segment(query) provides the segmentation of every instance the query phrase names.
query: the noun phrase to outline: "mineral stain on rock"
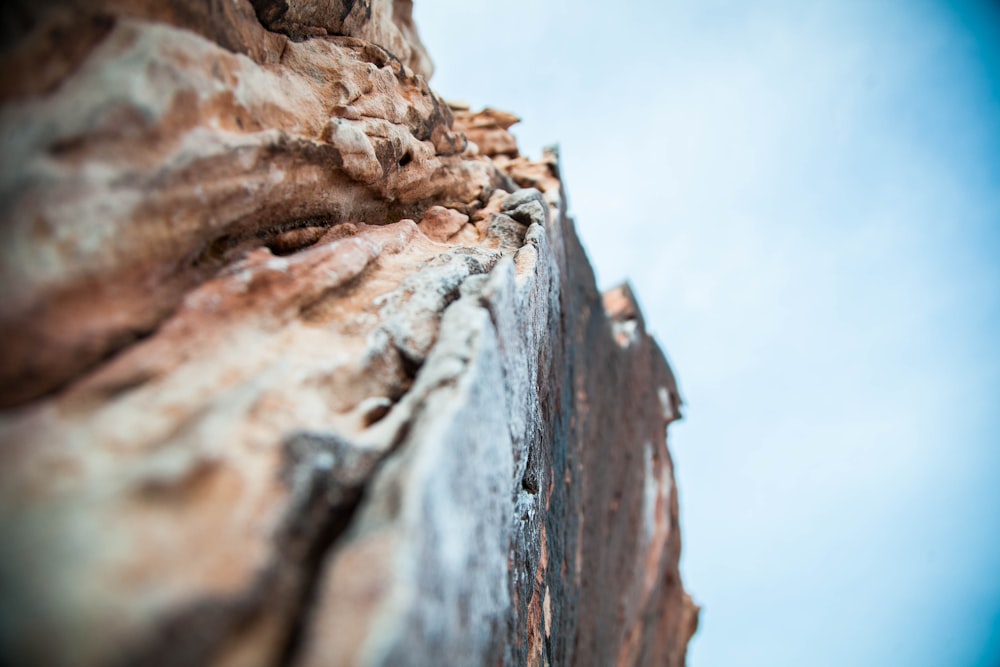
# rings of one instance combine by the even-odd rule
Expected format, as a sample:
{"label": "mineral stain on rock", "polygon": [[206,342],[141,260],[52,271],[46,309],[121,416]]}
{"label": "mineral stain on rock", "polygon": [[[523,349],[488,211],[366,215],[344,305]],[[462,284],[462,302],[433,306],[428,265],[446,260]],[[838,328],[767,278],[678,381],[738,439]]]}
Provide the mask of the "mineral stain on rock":
{"label": "mineral stain on rock", "polygon": [[627,285],[601,295],[569,217],[554,149],[535,161],[521,155],[509,128],[519,120],[511,113],[445,104],[428,86],[431,64],[415,31],[410,0],[26,3],[18,0],[3,7],[0,221],[0,663],[58,666],[154,665],[682,665],[698,612],[680,583],[678,509],[665,427],[681,414],[676,383]]}

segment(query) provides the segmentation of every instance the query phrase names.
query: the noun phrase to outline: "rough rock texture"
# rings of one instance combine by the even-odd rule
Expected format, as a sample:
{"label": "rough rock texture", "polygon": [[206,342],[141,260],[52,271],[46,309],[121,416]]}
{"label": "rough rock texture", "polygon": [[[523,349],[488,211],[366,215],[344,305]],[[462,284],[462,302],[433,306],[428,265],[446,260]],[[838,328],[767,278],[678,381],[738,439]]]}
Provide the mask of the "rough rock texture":
{"label": "rough rock texture", "polygon": [[673,377],[626,286],[601,295],[567,212],[554,152],[535,162],[519,154],[508,128],[518,119],[504,112],[448,108],[427,86],[430,64],[413,27],[410,1],[15,1],[3,14],[0,214],[0,663],[28,665],[680,665],[698,614],[678,579],[677,498],[664,434],[680,403]]}

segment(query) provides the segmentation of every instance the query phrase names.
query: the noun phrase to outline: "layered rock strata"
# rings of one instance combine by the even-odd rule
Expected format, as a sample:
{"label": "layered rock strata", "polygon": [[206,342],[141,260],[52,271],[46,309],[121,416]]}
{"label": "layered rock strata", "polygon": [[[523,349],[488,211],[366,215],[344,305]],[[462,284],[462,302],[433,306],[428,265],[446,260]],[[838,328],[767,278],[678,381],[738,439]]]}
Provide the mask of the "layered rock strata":
{"label": "layered rock strata", "polygon": [[520,155],[508,128],[518,119],[497,110],[451,109],[427,87],[430,63],[413,27],[410,2],[124,1],[24,3],[5,5],[2,101],[0,377],[0,663],[47,665],[680,665],[697,615],[678,578],[677,498],[664,431],[681,404],[672,375],[626,286],[601,296],[567,211],[554,152],[535,162]]}

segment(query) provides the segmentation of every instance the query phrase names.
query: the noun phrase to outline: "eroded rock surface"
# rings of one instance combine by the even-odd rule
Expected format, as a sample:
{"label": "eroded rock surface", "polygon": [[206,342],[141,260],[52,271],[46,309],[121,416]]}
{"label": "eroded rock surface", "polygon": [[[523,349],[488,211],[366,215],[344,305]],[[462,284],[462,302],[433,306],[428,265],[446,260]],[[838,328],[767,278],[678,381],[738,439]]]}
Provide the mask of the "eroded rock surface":
{"label": "eroded rock surface", "polygon": [[0,270],[0,656],[5,664],[76,665],[681,665],[697,615],[678,578],[677,496],[664,431],[681,404],[673,377],[626,286],[601,296],[567,211],[554,152],[534,162],[518,152],[505,111],[450,108],[426,85],[431,66],[413,28],[410,1],[63,2],[5,6],[3,67],[19,73],[3,81]]}

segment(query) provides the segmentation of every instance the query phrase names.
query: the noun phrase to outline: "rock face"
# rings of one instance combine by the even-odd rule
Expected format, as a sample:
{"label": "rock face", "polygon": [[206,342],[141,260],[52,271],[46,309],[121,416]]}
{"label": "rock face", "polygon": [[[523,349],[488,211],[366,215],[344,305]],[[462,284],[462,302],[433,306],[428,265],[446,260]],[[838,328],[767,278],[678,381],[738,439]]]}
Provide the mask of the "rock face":
{"label": "rock face", "polygon": [[569,217],[554,152],[535,162],[521,156],[508,130],[517,117],[494,110],[451,109],[427,87],[431,64],[415,33],[409,0],[209,0],[64,0],[42,4],[16,0],[3,6],[2,150],[0,243],[0,663],[48,665],[681,665],[698,613],[679,582],[677,498],[664,431],[681,404],[672,375],[626,286],[601,295]]}

